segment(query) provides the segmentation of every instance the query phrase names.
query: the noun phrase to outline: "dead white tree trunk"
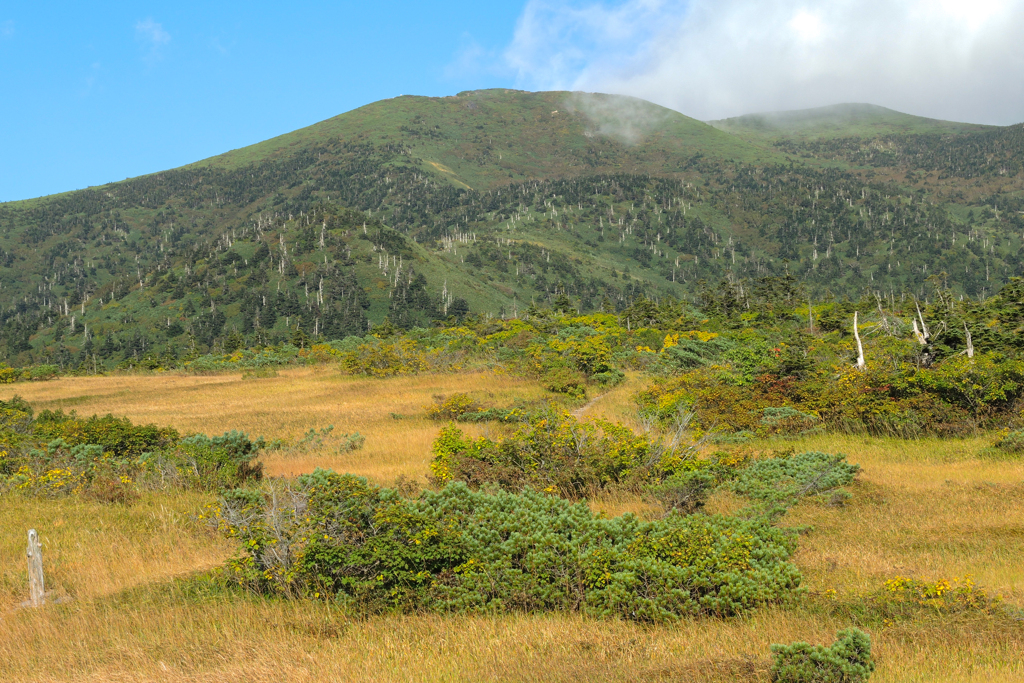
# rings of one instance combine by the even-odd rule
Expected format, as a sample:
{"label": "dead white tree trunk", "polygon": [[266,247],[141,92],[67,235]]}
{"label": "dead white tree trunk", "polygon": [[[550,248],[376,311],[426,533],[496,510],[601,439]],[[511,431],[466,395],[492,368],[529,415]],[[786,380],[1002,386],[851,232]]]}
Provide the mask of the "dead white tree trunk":
{"label": "dead white tree trunk", "polygon": [[912,321],[913,333],[919,344],[923,346],[927,344],[927,341],[923,333],[919,330],[918,323],[915,317]]}
{"label": "dead white tree trunk", "polygon": [[30,606],[37,607],[43,605],[45,601],[45,590],[42,564],[41,549],[36,530],[31,528],[28,532],[28,548],[27,552],[30,595]]}
{"label": "dead white tree trunk", "polygon": [[921,326],[920,330],[922,337],[925,341],[930,337],[930,333],[923,318],[919,305],[915,302],[916,307],[918,316],[920,320]]}
{"label": "dead white tree trunk", "polygon": [[853,330],[858,350],[857,369],[862,370],[866,369],[866,365],[861,338],[860,337],[858,329],[858,312],[855,311],[853,326]]}
{"label": "dead white tree trunk", "polygon": [[972,340],[972,336],[965,322],[964,326],[966,337],[967,350],[966,351],[968,358],[973,359],[974,353],[974,349]]}

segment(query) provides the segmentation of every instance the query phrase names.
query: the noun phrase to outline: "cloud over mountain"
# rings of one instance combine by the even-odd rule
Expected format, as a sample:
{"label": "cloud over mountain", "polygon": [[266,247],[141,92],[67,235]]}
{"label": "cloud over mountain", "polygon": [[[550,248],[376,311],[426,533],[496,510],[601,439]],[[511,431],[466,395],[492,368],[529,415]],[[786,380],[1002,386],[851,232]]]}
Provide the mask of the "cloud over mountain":
{"label": "cloud over mountain", "polygon": [[1008,124],[1024,120],[1024,91],[1017,84],[1024,67],[1024,0],[840,0],[812,3],[802,0],[690,0],[628,0],[616,3],[587,3],[553,0],[530,0],[520,17],[514,37],[503,56],[524,87],[577,89],[623,93],[648,99],[700,118],[712,119],[752,112],[811,107],[840,102],[870,102],[924,116],[987,123]]}

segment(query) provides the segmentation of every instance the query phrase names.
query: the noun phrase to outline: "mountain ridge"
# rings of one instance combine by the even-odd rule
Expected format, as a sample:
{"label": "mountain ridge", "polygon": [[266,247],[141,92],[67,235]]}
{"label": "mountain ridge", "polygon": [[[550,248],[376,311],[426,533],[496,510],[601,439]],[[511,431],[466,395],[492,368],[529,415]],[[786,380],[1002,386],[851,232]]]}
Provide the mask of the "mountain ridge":
{"label": "mountain ridge", "polygon": [[888,134],[971,133],[994,130],[1001,127],[948,121],[908,114],[877,105],[866,103],[840,103],[813,108],[754,113],[706,122],[718,129],[748,138],[770,138],[782,136],[821,138],[834,137],[838,135],[875,136]]}
{"label": "mountain ridge", "polygon": [[580,310],[621,309],[640,296],[677,298],[743,307],[759,281],[790,277],[812,297],[928,295],[929,278],[942,272],[959,294],[982,297],[1021,271],[1021,178],[1015,128],[966,136],[967,145],[926,155],[931,137],[905,136],[918,147],[853,149],[750,141],[642,100],[597,94],[494,90],[441,98],[403,97],[377,102],[290,134],[175,169],[88,189],[0,205],[0,356],[22,365],[42,358],[67,362],[136,362],[146,354],[226,347],[228,339],[277,344],[301,331],[312,336],[358,335],[387,318],[400,327],[421,326],[455,314],[514,315],[534,303],[569,302]]}

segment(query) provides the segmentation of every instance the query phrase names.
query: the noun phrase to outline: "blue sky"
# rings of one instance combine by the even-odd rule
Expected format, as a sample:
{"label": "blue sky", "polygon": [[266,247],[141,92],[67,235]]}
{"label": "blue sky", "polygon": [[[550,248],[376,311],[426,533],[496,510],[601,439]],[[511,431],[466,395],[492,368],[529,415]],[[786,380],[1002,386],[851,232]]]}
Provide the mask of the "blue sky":
{"label": "blue sky", "polygon": [[523,3],[461,1],[438,3],[413,2],[239,3],[226,7],[219,3],[0,3],[0,186],[0,202],[86,187],[178,166],[302,127],[376,100],[403,94],[436,95],[511,83],[512,74],[473,68],[473,55],[500,47],[511,39]]}
{"label": "blue sky", "polygon": [[402,94],[443,95],[476,88],[567,89],[619,93],[645,98],[702,120],[847,102],[867,102],[922,116],[1001,125],[1024,122],[1024,40],[1024,0],[558,0],[394,2],[203,3],[181,0],[175,3],[3,3],[0,12],[0,202],[81,188],[175,167],[288,132],[374,101]]}

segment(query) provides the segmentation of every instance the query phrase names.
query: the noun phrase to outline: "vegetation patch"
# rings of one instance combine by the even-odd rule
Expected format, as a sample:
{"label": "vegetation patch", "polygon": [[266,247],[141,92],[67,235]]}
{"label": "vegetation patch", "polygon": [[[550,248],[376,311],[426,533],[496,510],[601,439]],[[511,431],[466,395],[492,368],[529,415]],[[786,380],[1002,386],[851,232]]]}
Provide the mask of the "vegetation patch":
{"label": "vegetation patch", "polygon": [[562,610],[660,623],[698,614],[730,615],[793,597],[799,591],[800,575],[789,559],[794,548],[794,537],[762,521],[710,516],[671,515],[658,522],[641,522],[630,514],[608,520],[595,517],[586,506],[529,489],[520,493],[473,491],[458,482],[412,500],[360,478],[319,470],[284,488],[235,491],[223,497],[218,519],[223,530],[242,541],[246,555],[231,565],[230,576],[261,593],[305,596],[340,602],[368,610],[388,609],[486,612]]}
{"label": "vegetation patch", "polygon": [[786,645],[776,644],[771,647],[774,657],[770,680],[780,683],[860,683],[868,680],[875,668],[871,652],[871,640],[867,634],[855,628],[838,631],[836,641],[830,646],[812,645],[802,642]]}
{"label": "vegetation patch", "polygon": [[255,460],[266,445],[262,438],[252,440],[236,430],[212,437],[200,434],[181,437],[175,430],[148,425],[133,425],[127,418],[99,417],[80,418],[74,413],[43,411],[37,417],[26,402],[16,397],[9,402],[0,401],[0,492],[16,491],[32,495],[53,496],[84,494],[112,502],[131,502],[140,489],[179,488],[219,491],[262,478],[262,466]]}
{"label": "vegetation patch", "polygon": [[785,509],[804,496],[832,494],[831,502],[835,504],[845,499],[849,495],[838,490],[851,482],[860,470],[860,466],[847,463],[843,455],[834,455],[816,452],[807,452],[754,461],[738,472],[730,487],[734,492],[744,496],[767,508]]}
{"label": "vegetation patch", "polygon": [[453,423],[443,427],[433,445],[432,473],[437,482],[463,481],[474,487],[492,483],[508,491],[518,491],[528,486],[572,498],[579,498],[608,486],[640,488],[652,481],[660,480],[683,468],[684,462],[697,456],[694,451],[650,437],[636,434],[629,428],[606,421],[584,422],[566,412],[553,409],[530,418],[505,439],[468,438]]}

